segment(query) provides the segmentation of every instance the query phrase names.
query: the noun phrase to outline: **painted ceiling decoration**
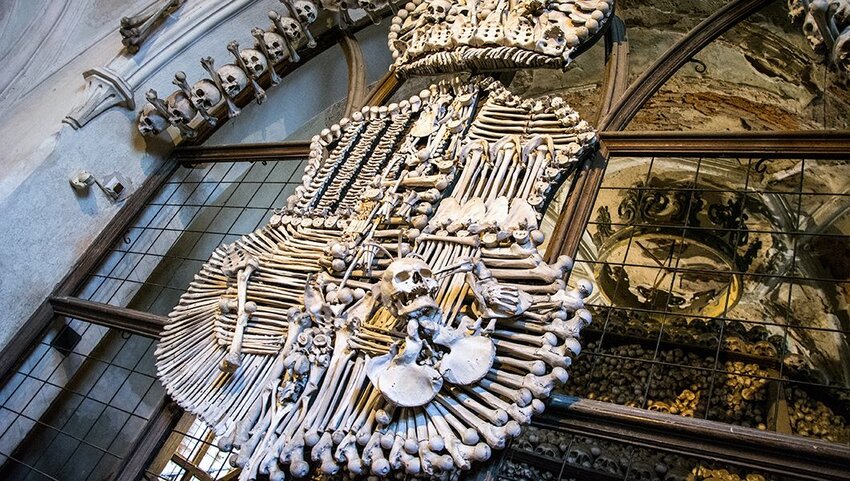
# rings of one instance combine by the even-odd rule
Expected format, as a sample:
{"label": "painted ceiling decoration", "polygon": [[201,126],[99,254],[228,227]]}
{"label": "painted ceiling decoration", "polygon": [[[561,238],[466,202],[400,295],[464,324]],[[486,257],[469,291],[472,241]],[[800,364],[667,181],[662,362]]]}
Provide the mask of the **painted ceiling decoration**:
{"label": "painted ceiling decoration", "polygon": [[[480,39],[461,56],[445,53],[414,54],[420,38],[451,4],[437,0],[408,4],[395,17],[412,19],[412,29],[393,33],[390,44],[403,49],[393,66],[398,75],[445,71],[463,75],[443,81],[402,102],[363,108],[315,136],[302,183],[266,227],[216,250],[174,310],[156,353],[158,374],[174,400],[212,426],[243,480],[337,475],[389,477],[402,474],[447,479],[502,450],[544,408],[551,391],[567,381],[571,360],[581,353],[580,332],[592,320],[583,300],[593,292],[592,283],[579,279],[565,285],[573,261],[565,256],[547,264],[538,248],[546,239],[539,225],[555,193],[599,147],[594,129],[559,97],[521,98],[492,78],[464,75],[468,69],[566,66],[582,45],[594,41],[612,7],[610,2],[561,2],[545,8],[536,2],[470,2],[463,13],[450,13]],[[275,84],[274,61],[297,58],[298,48],[311,42],[306,27],[317,17],[300,15],[296,1],[287,16],[271,12],[272,29],[254,31],[255,48],[243,49],[234,41],[228,47],[235,60],[218,68],[210,58],[202,61],[211,78],[191,86],[180,72],[174,80],[179,90],[164,100],[150,91],[138,125],[144,134],[156,134],[171,125],[190,137],[196,115],[213,125],[215,107],[239,115],[234,99],[244,93],[262,102],[265,95],[257,80],[268,70]]]}

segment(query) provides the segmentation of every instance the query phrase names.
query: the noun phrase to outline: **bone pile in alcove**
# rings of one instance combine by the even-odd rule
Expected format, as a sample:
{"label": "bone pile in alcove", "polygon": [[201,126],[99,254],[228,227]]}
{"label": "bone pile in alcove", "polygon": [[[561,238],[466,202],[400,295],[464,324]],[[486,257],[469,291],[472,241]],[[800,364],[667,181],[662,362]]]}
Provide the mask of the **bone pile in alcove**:
{"label": "bone pile in alcove", "polygon": [[[558,185],[595,146],[594,132],[558,99],[519,100],[491,81],[477,79],[435,86],[408,101],[381,108],[367,108],[316,136],[303,181],[285,209],[262,229],[216,251],[176,308],[157,352],[159,373],[169,393],[185,408],[213,426],[246,480],[265,473],[276,479],[309,475],[311,462],[325,475],[339,472],[385,476],[392,472],[434,475],[468,468],[517,435],[556,385],[565,382],[571,357],[579,353],[578,332],[590,319],[582,300],[591,289],[587,282],[566,291],[563,278],[572,265],[568,258],[546,265],[536,247],[544,240],[537,223]],[[399,256],[410,260],[419,274],[442,272],[433,294],[442,319],[432,340],[448,346],[476,337],[479,345],[495,347],[482,378],[467,382],[443,372],[444,380],[429,402],[408,407],[394,406],[366,372],[370,362],[418,341],[418,333],[390,314],[389,302],[374,288]],[[453,351],[440,347],[431,362],[444,362]],[[416,358],[408,368],[425,369]]]}

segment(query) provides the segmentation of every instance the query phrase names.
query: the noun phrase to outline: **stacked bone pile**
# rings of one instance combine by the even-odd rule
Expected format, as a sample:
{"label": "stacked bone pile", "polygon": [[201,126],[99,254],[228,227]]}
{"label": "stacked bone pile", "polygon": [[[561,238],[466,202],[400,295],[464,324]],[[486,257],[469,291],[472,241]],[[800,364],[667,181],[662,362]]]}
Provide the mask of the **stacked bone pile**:
{"label": "stacked bone pile", "polygon": [[[317,44],[309,28],[316,23],[322,10],[330,13],[336,17],[336,22],[343,28],[352,23],[348,11],[348,2],[308,0],[281,0],[283,9],[268,12],[269,28],[252,28],[250,46],[244,48],[235,40],[226,45],[232,57],[231,61],[218,67],[212,57],[204,57],[200,63],[209,76],[190,85],[184,72],[178,72],[172,82],[179,88],[162,100],[154,89],[146,93],[147,102],[141,109],[138,124],[139,132],[146,137],[158,135],[170,126],[178,130],[183,137],[190,138],[195,137],[199,128],[205,124],[216,126],[220,116],[235,117],[241,113],[239,106],[249,103],[252,96],[259,105],[263,103],[267,95],[261,84],[275,86],[283,81],[277,71],[289,63],[300,62],[299,50],[303,47],[314,48]],[[380,12],[392,6],[388,0],[365,0],[353,5],[363,9],[377,23]]]}
{"label": "stacked bone pile", "polygon": [[767,430],[766,422],[769,373],[755,364],[747,364],[737,361],[728,361],[718,365],[719,373],[711,374],[716,364],[713,356],[706,357],[680,349],[659,349],[656,359],[662,363],[653,367],[654,350],[634,344],[605,347],[597,350],[593,342],[589,346],[595,355],[585,354],[574,370],[572,382],[564,388],[567,394],[636,407],[644,406],[650,410],[690,417],[704,417],[708,408],[708,419]]}
{"label": "stacked bone pile", "polygon": [[803,32],[815,52],[824,56],[827,62],[841,73],[845,81],[850,81],[850,0],[788,0],[789,14],[793,20],[803,24]]}
{"label": "stacked bone pile", "polygon": [[567,369],[581,350],[577,337],[591,318],[582,301],[591,293],[590,283],[580,281],[570,290],[563,280],[573,264],[567,257],[547,265],[537,247],[545,240],[538,221],[558,186],[596,146],[595,133],[558,98],[525,100],[514,97],[498,83],[478,78],[436,85],[409,100],[384,107],[366,108],[317,135],[301,186],[267,226],[214,253],[174,311],[157,352],[159,374],[169,393],[184,407],[214,427],[244,481],[267,475],[274,480],[318,474],[449,476],[500,449],[540,412],[552,390],[567,380]]}
{"label": "stacked bone pile", "polygon": [[582,46],[588,44],[604,26],[613,9],[613,0],[565,0],[545,2],[537,0],[485,0],[452,2],[448,0],[412,0],[394,17],[389,37],[389,45],[395,61],[394,70],[401,76],[472,70],[496,70],[514,68],[565,68]]}

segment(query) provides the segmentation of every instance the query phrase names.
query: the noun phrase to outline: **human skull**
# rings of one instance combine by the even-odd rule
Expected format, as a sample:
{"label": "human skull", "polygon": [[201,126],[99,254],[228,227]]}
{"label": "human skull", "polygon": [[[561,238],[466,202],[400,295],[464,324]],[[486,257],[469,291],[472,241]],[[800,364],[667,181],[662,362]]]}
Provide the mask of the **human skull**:
{"label": "human skull", "polygon": [[142,110],[139,118],[138,127],[139,132],[144,136],[150,136],[157,135],[168,127],[168,122],[151,103],[146,103]]}
{"label": "human skull", "polygon": [[358,0],[359,7],[368,12],[375,12],[381,9],[385,2],[380,0]]}
{"label": "human skull", "polygon": [[245,64],[246,68],[250,71],[253,77],[257,78],[267,71],[268,63],[264,55],[259,51],[255,49],[244,49],[240,52],[240,56]]}
{"label": "human skull", "polygon": [[428,264],[422,260],[409,257],[393,261],[383,273],[380,283],[381,299],[388,310],[398,319],[411,319],[431,314],[437,310],[437,305],[434,299],[437,291],[438,285]]}
{"label": "human skull", "polygon": [[234,97],[247,87],[248,83],[248,79],[244,71],[237,66],[232,64],[227,64],[216,70],[221,80],[222,85],[226,92],[230,97]]}
{"label": "human skull", "polygon": [[298,18],[304,25],[309,25],[315,22],[318,16],[318,7],[312,0],[298,0],[293,3],[293,7]]}
{"label": "human skull", "polygon": [[448,14],[452,6],[452,2],[445,0],[434,0],[429,3],[427,7],[427,12],[424,18],[428,21],[434,23],[442,22]]}
{"label": "human skull", "polygon": [[202,79],[193,85],[191,99],[193,105],[197,108],[202,108],[207,111],[222,101],[222,95],[216,86],[214,82],[208,79]]}
{"label": "human skull", "polygon": [[177,91],[170,95],[166,100],[169,116],[168,120],[172,125],[185,124],[189,123],[195,116],[197,112],[190,99],[181,91]]}
{"label": "human skull", "polygon": [[273,63],[277,63],[283,59],[287,54],[285,39],[279,34],[275,32],[268,32],[268,31],[263,34],[263,40],[270,57],[268,60]]}
{"label": "human skull", "polygon": [[282,33],[291,41],[296,45],[301,40],[302,36],[302,32],[301,27],[297,20],[291,17],[286,17],[282,16],[280,19],[280,24],[283,31]]}

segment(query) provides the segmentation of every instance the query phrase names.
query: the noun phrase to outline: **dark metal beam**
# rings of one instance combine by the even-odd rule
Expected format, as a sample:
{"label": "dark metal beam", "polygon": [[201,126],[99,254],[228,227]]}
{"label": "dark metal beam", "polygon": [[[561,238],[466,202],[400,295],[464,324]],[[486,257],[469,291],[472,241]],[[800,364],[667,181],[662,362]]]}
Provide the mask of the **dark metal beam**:
{"label": "dark metal beam", "polygon": [[70,318],[79,319],[94,324],[125,331],[147,337],[158,339],[163,329],[168,322],[168,318],[139,311],[81,299],[73,297],[51,297],[50,302],[55,315],[65,316]]}
{"label": "dark metal beam", "polygon": [[560,430],[640,447],[707,459],[799,479],[820,480],[846,480],[850,471],[850,446],[825,442],[810,438],[785,435],[700,419],[672,415],[608,403],[559,395],[554,395],[545,414],[535,419],[534,424],[540,427]]}
{"label": "dark metal beam", "polygon": [[205,163],[245,161],[252,162],[262,161],[302,160],[308,157],[310,150],[310,142],[288,142],[253,144],[242,144],[218,146],[204,146],[182,147],[175,150],[174,155],[176,160],[182,165],[189,167]]}
{"label": "dark metal beam", "polygon": [[603,147],[610,155],[623,156],[691,156],[736,158],[740,157],[765,158],[850,159],[850,131],[791,131],[759,132],[609,132],[600,132]]}
{"label": "dark metal beam", "polygon": [[612,110],[603,119],[599,125],[599,130],[623,130],[645,104],[675,73],[682,66],[706,46],[755,12],[770,4],[774,0],[732,0],[690,31],[669,49],[632,84]]}

